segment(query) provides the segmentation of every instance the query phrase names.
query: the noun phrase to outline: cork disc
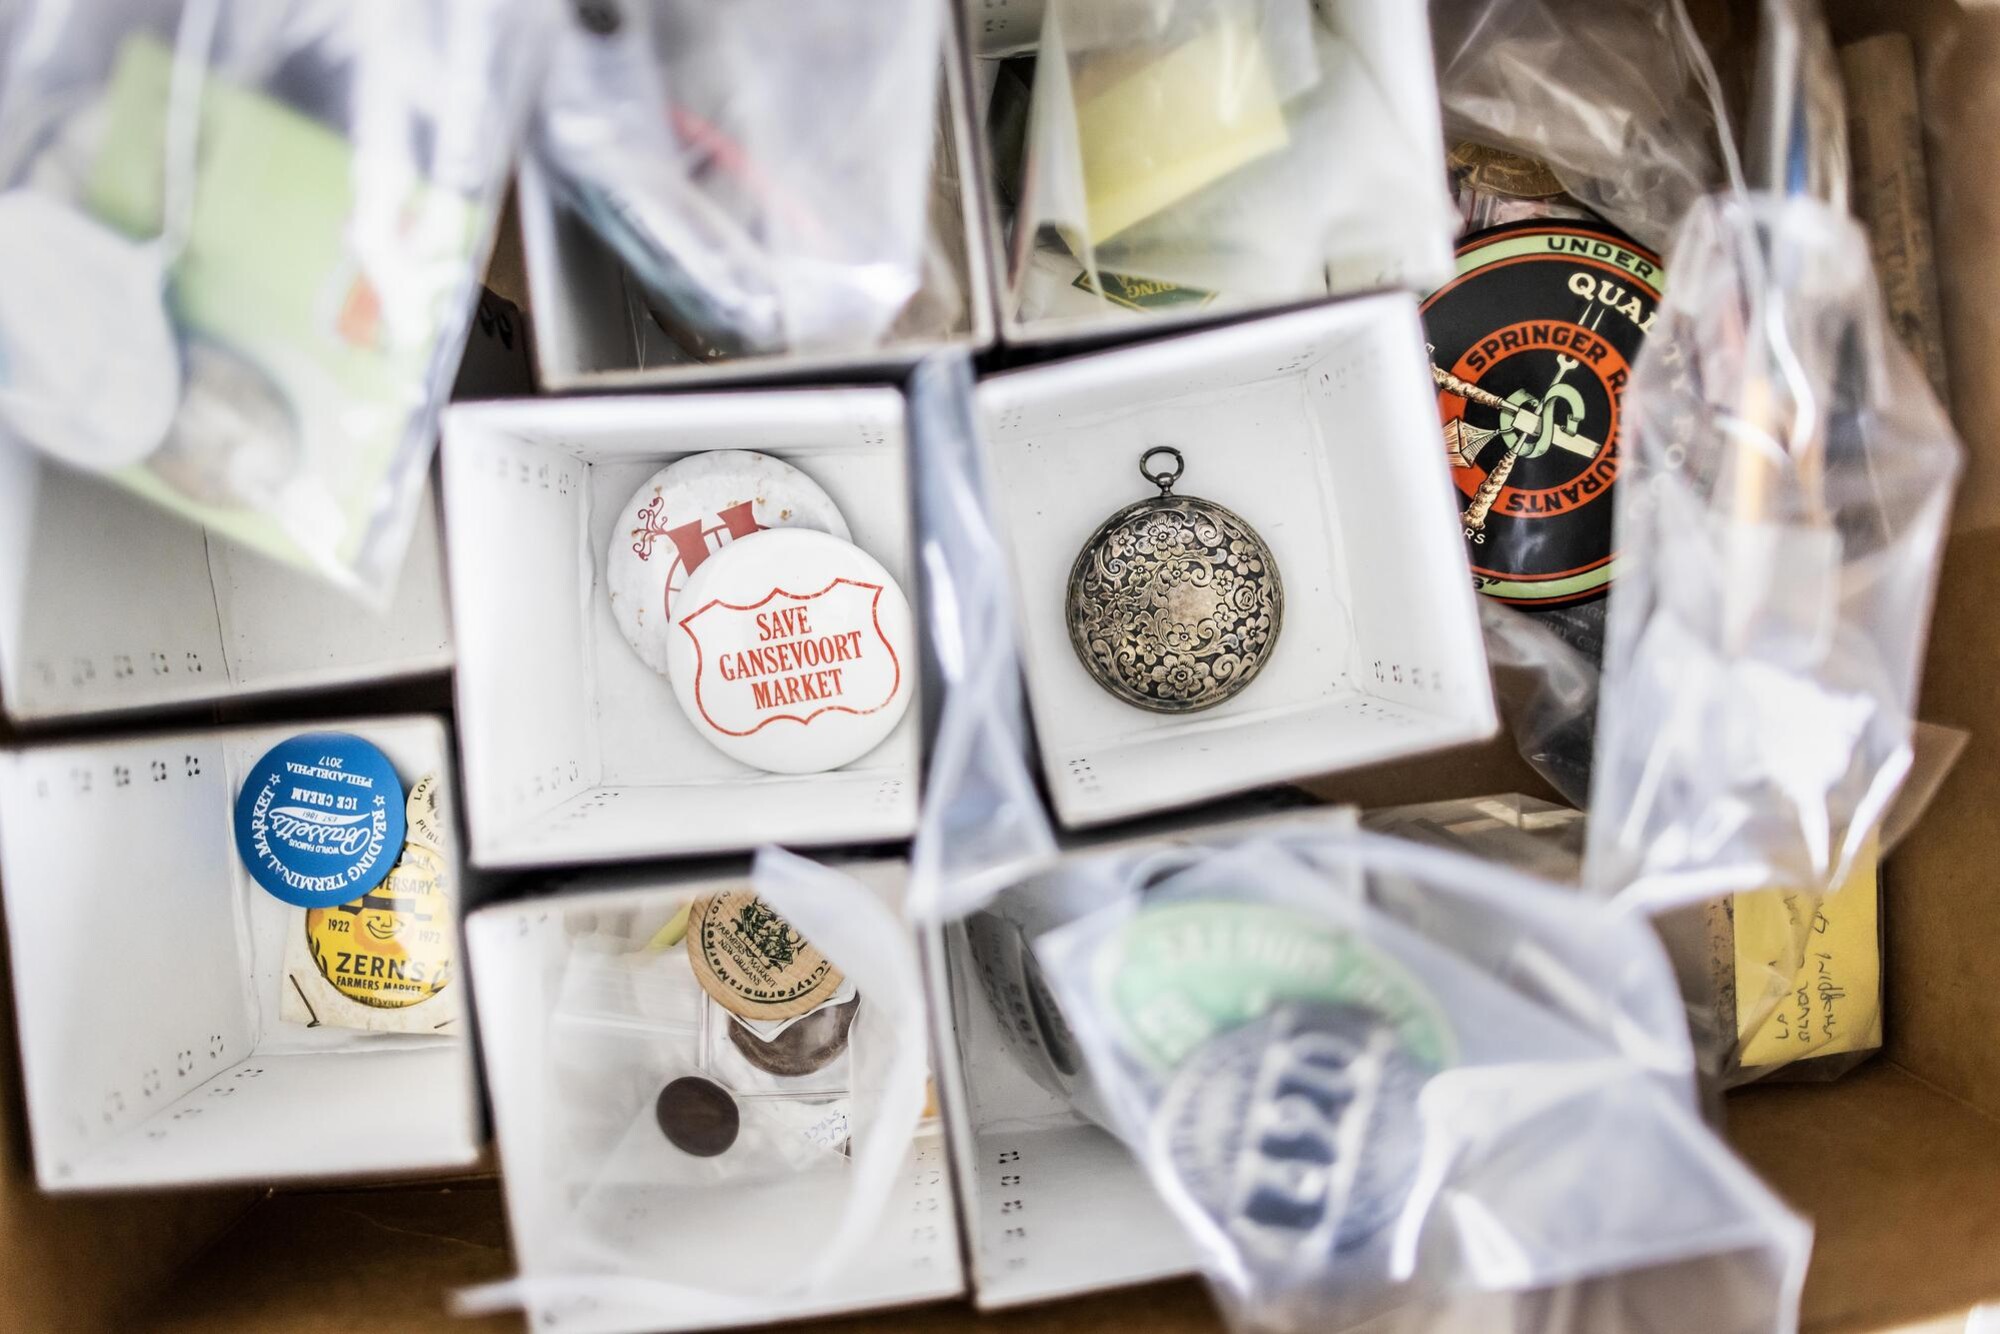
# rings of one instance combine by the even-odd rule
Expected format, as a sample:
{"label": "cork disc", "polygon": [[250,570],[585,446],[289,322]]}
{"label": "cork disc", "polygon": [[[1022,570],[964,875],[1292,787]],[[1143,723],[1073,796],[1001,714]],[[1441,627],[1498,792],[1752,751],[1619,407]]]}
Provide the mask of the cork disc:
{"label": "cork disc", "polygon": [[709,896],[695,902],[686,939],[691,966],[700,986],[731,1014],[754,1020],[781,1019],[807,1013],[832,996],[843,983],[843,974],[784,920],[751,892],[744,890]]}

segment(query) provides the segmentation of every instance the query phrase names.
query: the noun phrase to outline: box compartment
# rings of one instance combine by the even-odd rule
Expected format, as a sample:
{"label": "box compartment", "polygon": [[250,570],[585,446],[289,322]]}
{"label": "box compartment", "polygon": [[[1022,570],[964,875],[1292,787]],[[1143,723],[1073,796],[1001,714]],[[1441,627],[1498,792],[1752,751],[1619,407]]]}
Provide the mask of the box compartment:
{"label": "box compartment", "polygon": [[946,49],[939,79],[936,144],[929,201],[929,226],[946,280],[956,286],[961,310],[949,337],[913,336],[892,327],[886,341],[870,349],[756,355],[703,363],[677,347],[649,316],[620,260],[577,214],[558,203],[551,182],[532,156],[523,159],[517,178],[517,199],[535,327],[535,356],[541,386],[548,391],[712,385],[757,380],[884,378],[945,347],[982,348],[994,342],[993,303],[985,260],[983,210],[978,193],[972,113],[955,26],[946,23]]}
{"label": "box compartment", "polygon": [[[623,1208],[599,1211],[593,1223],[577,1222],[574,1143],[550,1117],[548,1090],[583,1076],[561,1074],[556,1056],[578,1051],[576,1016],[569,1016],[570,1041],[560,1041],[553,1015],[574,934],[610,915],[629,913],[665,920],[681,900],[750,886],[748,878],[621,872],[550,885],[551,895],[483,908],[468,920],[467,933],[516,1263],[531,1304],[531,1323],[598,1334],[772,1322],[933,1301],[959,1296],[965,1285],[951,1177],[939,1125],[919,1129],[873,1234],[829,1288],[811,1300],[780,1295],[797,1262],[817,1246],[815,1228],[842,1206],[847,1173],[822,1171],[746,1181],[722,1204],[714,1187],[689,1188],[685,1207],[661,1208],[665,1187],[625,1195]],[[665,1280],[680,1289],[674,1294],[570,1290],[582,1256],[609,1277]],[[890,903],[899,901],[908,868],[897,861],[842,867]],[[614,1021],[587,1024],[599,1044],[617,1038]],[[645,1261],[636,1274],[605,1262],[610,1255]],[[614,1154],[635,1163],[630,1141],[621,1141]],[[753,1310],[740,1305],[747,1293],[761,1294]],[[782,1279],[768,1272],[773,1262],[785,1266]],[[555,1281],[538,1293],[539,1279]]]}
{"label": "box compartment", "polygon": [[[997,187],[995,152],[985,128],[997,60],[1038,46],[1047,0],[959,0],[955,7],[966,33],[965,81],[975,92],[979,197],[985,208],[977,239],[996,310],[992,319],[1002,342],[1029,347],[1086,344],[1138,337],[1352,293],[1398,287],[1426,292],[1450,276],[1450,237],[1437,226],[1439,215],[1410,217],[1408,226],[1379,228],[1365,247],[1327,255],[1325,286],[1298,292],[1282,300],[1252,301],[1221,294],[1208,301],[1195,300],[1137,310],[1103,302],[1074,311],[1066,298],[1036,318],[1020,318],[1011,266],[1010,218]],[[1352,63],[1327,70],[1342,100],[1337,110],[1351,142],[1366,145],[1407,142],[1422,160],[1412,165],[1412,174],[1443,184],[1447,172],[1427,8],[1420,5],[1383,5],[1364,0],[1314,0],[1311,11],[1352,45]],[[1031,268],[1035,247],[1027,247]]]}
{"label": "box compartment", "polygon": [[411,544],[389,605],[371,609],[307,573],[235,546],[121,488],[62,468],[20,446],[0,443],[0,699],[14,722],[40,724],[93,714],[193,705],[273,692],[315,690],[449,670],[453,660],[434,500],[420,502]]}
{"label": "box compartment", "polygon": [[[483,1141],[469,1043],[462,1037],[366,1035],[284,1022],[278,1015],[285,935],[295,911],[256,885],[236,852],[231,814],[244,773],[271,747],[300,729],[261,728],[164,734],[137,739],[24,749],[0,754],[0,891],[4,891],[24,1080],[37,1181],[44,1190],[67,1191],[421,1172],[464,1167],[476,1161]],[[361,736],[384,750],[407,786],[427,771],[451,782],[446,729],[434,718],[321,724]]]}
{"label": "box compartment", "polygon": [[603,590],[607,542],[628,498],[653,472],[679,456],[708,449],[746,449],[785,458],[825,488],[848,522],[854,542],[886,566],[915,602],[903,397],[890,389],[861,389],[560,400],[466,406],[447,414],[443,462],[454,613],[461,646],[457,693],[472,860],[484,867],[596,862],[747,849],[770,841],[796,847],[905,839],[916,827],[920,705],[913,705],[887,741],[843,769],[798,776],[764,773],[719,752],[683,716],[668,680],[643,664],[620,633]]}
{"label": "box compartment", "polygon": [[[1070,826],[1089,826],[1256,787],[1482,740],[1497,727],[1480,626],[1438,429],[1414,301],[1385,295],[995,376],[977,389],[1000,525],[1009,538],[1030,706],[1057,815]],[[1068,577],[1078,551],[1107,517],[1151,490],[1137,469],[1143,450],[1168,443],[1182,449],[1187,467],[1175,493],[1209,498],[1237,512],[1271,547],[1285,591],[1282,630],[1261,675],[1231,701],[1197,714],[1160,715],[1124,704],[1093,683],[1071,648],[1065,610]]]}

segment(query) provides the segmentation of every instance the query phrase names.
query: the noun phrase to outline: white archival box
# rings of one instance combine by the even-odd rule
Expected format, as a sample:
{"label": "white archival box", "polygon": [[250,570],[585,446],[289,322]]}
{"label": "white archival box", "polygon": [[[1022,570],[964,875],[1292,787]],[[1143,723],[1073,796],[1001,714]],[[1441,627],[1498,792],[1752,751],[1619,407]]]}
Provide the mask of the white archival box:
{"label": "white archival box", "polygon": [[[170,733],[0,752],[0,862],[29,1125],[38,1183],[47,1191],[72,1191],[419,1172],[470,1166],[483,1145],[470,1044],[465,1038],[367,1034],[287,1023],[278,1017],[285,934],[297,912],[255,884],[235,850],[232,808],[245,773],[270,747],[304,729],[260,727]],[[382,749],[407,785],[430,771],[450,790],[452,757],[441,720],[413,718],[327,721],[309,729],[353,732]]]}
{"label": "white archival box", "polygon": [[921,706],[916,703],[881,746],[841,769],[806,776],[765,773],[723,754],[696,732],[677,705],[670,682],[640,661],[615,624],[603,583],[608,538],[632,492],[668,461],[701,450],[745,449],[781,457],[811,476],[837,504],[857,545],[884,564],[915,603],[904,399],[895,389],[865,388],[535,400],[458,406],[446,412],[442,452],[453,618],[460,647],[456,686],[472,862],[484,866],[532,866],[745,850],[761,845],[861,844],[907,838],[916,826]]}
{"label": "white archival box", "polygon": [[[1337,110],[1351,140],[1366,143],[1407,141],[1422,160],[1410,163],[1412,178],[1444,182],[1448,177],[1427,6],[1365,0],[1312,0],[1311,8],[1353,48],[1354,67],[1327,72],[1341,101]],[[987,273],[982,284],[996,305],[992,321],[1002,342],[1028,346],[1130,337],[1308,301],[1322,294],[1302,291],[1286,302],[1247,303],[1222,295],[1212,304],[1135,312],[1099,306],[1093,313],[1018,319],[1008,292],[1010,231],[995,189],[981,190],[987,216],[977,231]],[[1369,246],[1345,253],[1334,243],[1327,257],[1328,293],[1341,294],[1399,287],[1425,292],[1451,276],[1449,235],[1433,227],[1414,224],[1408,228],[1382,227]],[[978,124],[985,125],[995,58],[1035,48],[1049,0],[957,0],[966,33],[964,79],[972,88]],[[992,148],[982,128],[976,139],[981,183],[996,180]]]}
{"label": "white archival box", "polygon": [[[770,1254],[812,1249],[813,1237],[797,1235],[799,1225],[817,1225],[837,1208],[841,1175],[821,1173],[744,1186],[735,1217],[717,1216],[710,1193],[703,1211],[672,1210],[620,1216],[628,1231],[647,1234],[661,1261],[632,1276],[715,1290],[718,1304],[709,1310],[691,1293],[663,1308],[657,1298],[567,1284],[563,1270],[576,1250],[562,1224],[569,1212],[556,1197],[563,1153],[542,1113],[551,1084],[551,999],[560,980],[572,924],[631,909],[670,916],[665,905],[714,892],[750,888],[748,876],[724,877],[682,870],[657,873],[618,871],[565,880],[547,896],[483,907],[467,919],[467,942],[517,1270],[526,1281],[556,1280],[545,1311],[530,1311],[530,1320],[577,1334],[619,1334],[801,1319],[954,1298],[966,1290],[957,1219],[943,1133],[936,1124],[920,1130],[871,1240],[860,1246],[833,1288],[811,1301],[768,1298],[749,1320],[729,1299],[771,1292]],[[900,900],[908,873],[905,862],[846,863],[840,868],[892,903]],[[763,1250],[742,1240],[753,1233],[767,1237]]]}
{"label": "white archival box", "polygon": [[[989,453],[999,522],[1010,544],[1030,707],[1056,812],[1068,826],[1089,826],[1248,789],[1482,740],[1497,727],[1480,626],[1414,298],[1386,293],[998,375],[978,386],[981,436]],[[1232,700],[1198,714],[1158,715],[1120,702],[1093,682],[1071,647],[1065,609],[1068,577],[1078,551],[1108,516],[1154,492],[1138,471],[1141,452],[1164,444],[1181,449],[1187,465],[1175,493],[1208,498],[1233,510],[1267,541],[1285,591],[1282,630],[1261,675]]]}
{"label": "white archival box", "polygon": [[18,444],[0,443],[0,700],[16,722],[43,722],[83,715],[211,702],[259,693],[318,689],[448,670],[453,662],[434,502],[426,496],[389,606],[370,608],[312,575],[239,548],[115,485],[63,469]]}
{"label": "white archival box", "polygon": [[942,348],[983,348],[994,342],[994,302],[990,292],[975,130],[955,24],[946,23],[946,52],[939,80],[937,146],[929,205],[930,230],[959,295],[960,313],[950,337],[899,336],[893,327],[882,345],[858,351],[760,355],[701,363],[677,348],[638,303],[622,264],[581,218],[555,201],[551,183],[530,154],[518,171],[516,197],[534,325],[534,345],[540,385],[547,391],[710,385],[755,379],[832,380],[895,372]]}
{"label": "white archival box", "polygon": [[[961,927],[954,925],[928,935],[932,990],[951,1011],[935,1022],[948,1039],[939,1043],[937,1078],[960,1194],[976,1303],[982,1309],[1000,1309],[1197,1272],[1199,1251],[1123,1143],[1032,1078],[1015,1054],[979,980]],[[1185,845],[1237,838],[1262,830],[1353,819],[1343,808],[1327,808],[1220,819],[1141,837],[1082,836],[1066,839],[1066,855],[1101,855],[1149,845]]]}

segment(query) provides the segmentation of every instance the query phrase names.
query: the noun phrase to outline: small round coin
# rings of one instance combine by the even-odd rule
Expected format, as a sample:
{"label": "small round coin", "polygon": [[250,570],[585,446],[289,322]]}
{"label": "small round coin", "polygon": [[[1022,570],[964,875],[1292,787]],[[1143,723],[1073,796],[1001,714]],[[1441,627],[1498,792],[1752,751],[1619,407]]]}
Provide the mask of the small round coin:
{"label": "small round coin", "polygon": [[658,1096],[655,1108],[656,1118],[664,1136],[675,1147],[695,1157],[716,1157],[728,1151],[736,1141],[740,1127],[740,1113],[734,1098],[718,1084],[697,1076],[684,1076],[666,1084]]}
{"label": "small round coin", "polygon": [[861,999],[857,996],[839,1005],[826,1005],[791,1024],[774,1038],[765,1041],[733,1018],[727,1025],[730,1041],[747,1062],[766,1073],[790,1077],[803,1076],[823,1069],[847,1049],[851,1026]]}

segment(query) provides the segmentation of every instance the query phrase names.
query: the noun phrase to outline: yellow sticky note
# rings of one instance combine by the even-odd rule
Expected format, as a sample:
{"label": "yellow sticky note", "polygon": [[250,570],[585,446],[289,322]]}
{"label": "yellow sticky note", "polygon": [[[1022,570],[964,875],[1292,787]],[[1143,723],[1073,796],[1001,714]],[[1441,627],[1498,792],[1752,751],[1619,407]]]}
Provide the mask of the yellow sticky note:
{"label": "yellow sticky note", "polygon": [[[1881,1045],[1879,901],[1878,856],[1871,847],[1838,893],[1816,901],[1809,895],[1771,891],[1734,896],[1737,1021],[1744,1067],[1774,1066],[1810,1057],[1871,1050]],[[1788,974],[1790,983],[1773,1000],[1779,979]]]}
{"label": "yellow sticky note", "polygon": [[1287,145],[1289,134],[1258,33],[1242,19],[1228,19],[1079,102],[1077,117],[1091,243],[1100,244],[1247,163]]}

